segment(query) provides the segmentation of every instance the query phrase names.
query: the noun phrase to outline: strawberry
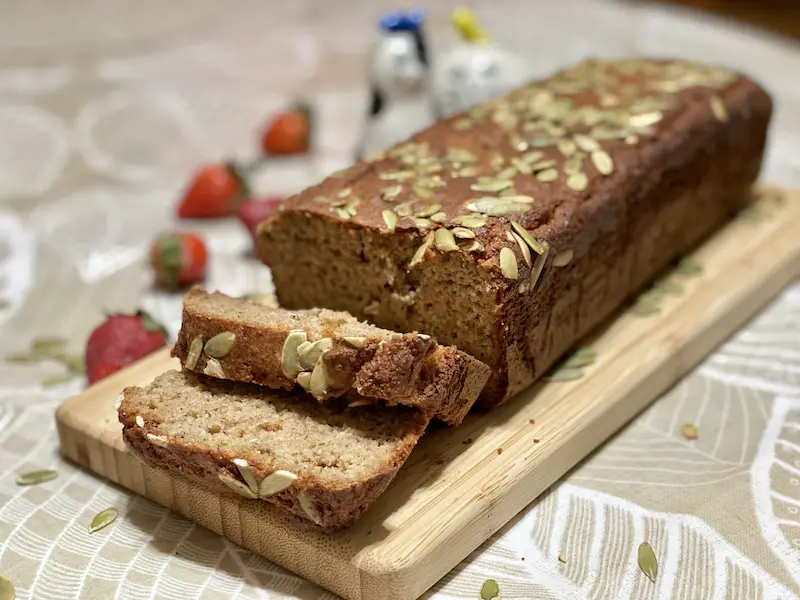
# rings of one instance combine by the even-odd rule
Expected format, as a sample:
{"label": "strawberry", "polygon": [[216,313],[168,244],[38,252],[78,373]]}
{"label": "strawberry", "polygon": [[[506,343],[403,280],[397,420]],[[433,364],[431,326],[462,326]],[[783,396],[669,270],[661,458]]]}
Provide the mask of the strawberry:
{"label": "strawberry", "polygon": [[240,221],[248,231],[251,236],[254,246],[256,241],[256,231],[259,224],[267,218],[267,216],[278,208],[282,202],[282,198],[269,198],[258,200],[247,200],[241,204],[237,212],[237,215]]}
{"label": "strawberry", "polygon": [[270,122],[262,134],[261,143],[262,150],[265,155],[289,155],[304,154],[308,152],[312,128],[311,109],[308,104],[298,102],[288,109],[276,115]]}
{"label": "strawberry", "polygon": [[178,209],[179,218],[187,219],[216,218],[229,216],[234,213],[239,202],[249,194],[247,183],[239,168],[231,163],[208,165],[198,170],[183,197]]}
{"label": "strawberry", "polygon": [[108,376],[129,364],[165,346],[167,341],[167,333],[164,327],[142,310],[133,315],[119,314],[109,315],[105,321],[92,332],[86,346],[85,359],[88,382],[92,384]]}
{"label": "strawberry", "polygon": [[170,291],[174,291],[204,281],[206,273],[207,253],[206,247],[202,239],[196,235],[189,233],[166,233],[160,235],[151,246],[150,255],[150,263],[154,272],[156,285]]}

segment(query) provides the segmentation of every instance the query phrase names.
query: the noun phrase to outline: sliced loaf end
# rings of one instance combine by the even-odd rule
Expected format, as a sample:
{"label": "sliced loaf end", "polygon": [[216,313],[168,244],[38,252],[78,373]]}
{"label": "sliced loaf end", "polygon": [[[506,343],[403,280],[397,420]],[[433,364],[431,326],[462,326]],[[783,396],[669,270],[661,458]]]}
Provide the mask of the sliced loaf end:
{"label": "sliced loaf end", "polygon": [[185,372],[168,371],[144,388],[132,387],[124,391],[118,414],[126,444],[149,464],[186,477],[218,492],[236,493],[245,498],[265,500],[326,531],[341,529],[356,521],[389,484],[425,430],[428,420],[421,411],[410,407],[379,408],[366,406],[335,411],[306,395],[283,393],[264,394],[257,386],[217,381]]}

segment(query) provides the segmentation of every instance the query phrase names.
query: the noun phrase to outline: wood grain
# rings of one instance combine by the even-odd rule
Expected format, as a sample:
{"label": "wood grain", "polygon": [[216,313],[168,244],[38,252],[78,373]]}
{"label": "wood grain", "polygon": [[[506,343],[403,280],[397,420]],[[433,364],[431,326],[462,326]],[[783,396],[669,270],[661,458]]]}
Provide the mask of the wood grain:
{"label": "wood grain", "polygon": [[686,373],[800,273],[800,192],[786,193],[782,204],[772,192],[763,195],[757,206],[766,215],[759,223],[738,218],[692,255],[704,267],[701,276],[681,278],[686,290],[680,297],[667,297],[659,314],[642,318],[625,311],[590,341],[599,357],[578,382],[537,384],[506,405],[488,413],[471,415],[461,427],[428,432],[387,492],[357,524],[345,532],[327,536],[285,521],[277,510],[262,502],[220,496],[142,464],[125,450],[113,403],[124,386],[145,384],[165,370],[178,365],[163,350],[66,401],[56,412],[62,451],[70,459],[179,513],[349,600],[411,600],[419,596],[485,540]]}

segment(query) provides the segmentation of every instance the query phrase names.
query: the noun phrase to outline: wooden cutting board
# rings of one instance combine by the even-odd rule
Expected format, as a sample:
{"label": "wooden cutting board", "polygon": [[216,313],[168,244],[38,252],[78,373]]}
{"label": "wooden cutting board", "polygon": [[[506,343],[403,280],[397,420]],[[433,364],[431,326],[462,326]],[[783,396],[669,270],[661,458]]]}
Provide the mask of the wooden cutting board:
{"label": "wooden cutting board", "polygon": [[703,269],[695,277],[676,273],[669,276],[683,285],[683,293],[662,299],[659,313],[643,316],[624,311],[590,342],[598,357],[578,381],[540,383],[520,394],[514,401],[489,413],[471,416],[461,427],[428,432],[381,500],[350,530],[327,536],[288,523],[267,503],[213,494],[176,476],[147,467],[126,452],[113,405],[123,386],[147,384],[161,372],[178,365],[164,349],[68,400],[56,411],[62,452],[72,460],[125,487],[173,509],[209,529],[350,600],[412,600],[424,592],[490,536],[680,378],[800,274],[800,193],[764,188],[753,211],[731,223],[690,257]]}

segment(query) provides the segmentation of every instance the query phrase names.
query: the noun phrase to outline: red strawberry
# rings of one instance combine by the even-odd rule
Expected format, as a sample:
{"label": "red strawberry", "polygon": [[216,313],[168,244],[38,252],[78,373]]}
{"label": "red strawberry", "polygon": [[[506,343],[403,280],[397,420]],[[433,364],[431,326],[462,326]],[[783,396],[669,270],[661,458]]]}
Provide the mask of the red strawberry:
{"label": "red strawberry", "polygon": [[155,275],[155,281],[158,286],[171,291],[201,282],[205,279],[207,258],[207,250],[202,239],[192,233],[166,233],[161,235],[154,241],[150,251],[150,263]]}
{"label": "red strawberry", "polygon": [[97,382],[127,365],[165,346],[167,339],[167,334],[163,326],[155,321],[146,312],[140,311],[133,315],[117,314],[108,316],[106,320],[92,332],[87,343],[85,357],[87,377],[90,384]]}
{"label": "red strawberry", "polygon": [[308,152],[312,126],[310,106],[304,103],[298,102],[289,109],[282,112],[275,116],[263,132],[261,142],[262,150],[265,155],[288,155],[303,154]]}
{"label": "red strawberry", "polygon": [[248,187],[243,176],[235,165],[229,163],[209,165],[197,171],[179,206],[178,213],[180,218],[188,219],[197,218],[217,218],[229,216],[234,213],[239,202],[248,195]]}
{"label": "red strawberry", "polygon": [[270,198],[258,200],[247,200],[241,204],[237,212],[237,215],[240,221],[249,232],[255,245],[256,239],[256,232],[258,225],[280,206],[282,202],[282,198]]}

